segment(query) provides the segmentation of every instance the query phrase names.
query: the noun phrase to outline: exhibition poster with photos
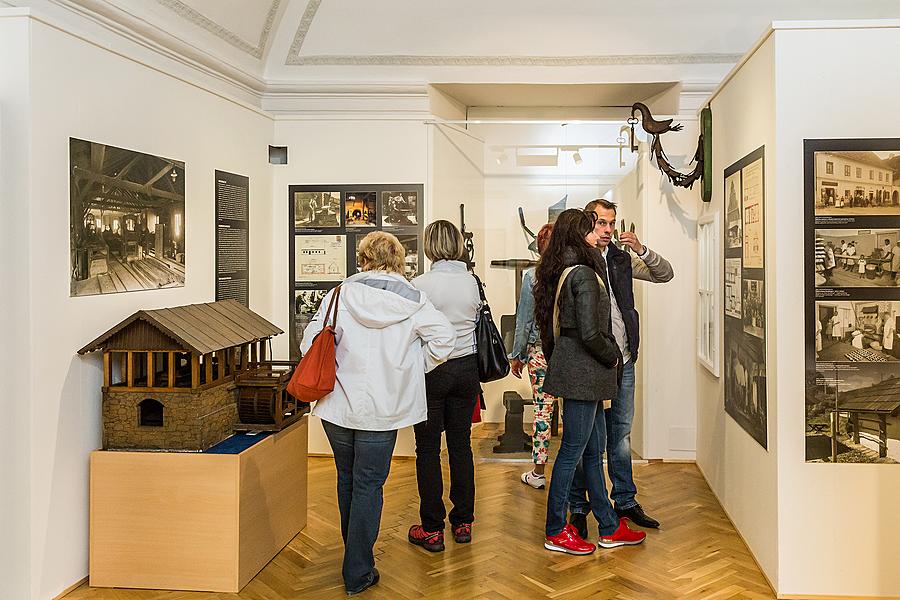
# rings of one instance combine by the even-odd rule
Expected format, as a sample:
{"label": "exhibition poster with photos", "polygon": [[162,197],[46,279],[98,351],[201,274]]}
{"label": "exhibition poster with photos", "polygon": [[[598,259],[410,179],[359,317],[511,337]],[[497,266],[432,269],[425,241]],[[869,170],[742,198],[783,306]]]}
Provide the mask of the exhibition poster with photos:
{"label": "exhibition poster with photos", "polygon": [[422,272],[420,246],[422,235],[424,186],[420,184],[386,185],[289,185],[290,234],[289,238],[290,308],[291,327],[290,334],[291,360],[299,360],[299,345],[304,330],[319,308],[325,295],[347,277],[359,272],[358,251],[360,243],[370,232],[384,230],[396,236],[405,249],[405,277],[410,280]]}
{"label": "exhibition poster with photos", "polygon": [[747,433],[763,447],[767,449],[766,341],[765,238],[764,147],[762,147],[725,169],[725,276],[724,280],[725,410]]}
{"label": "exhibition poster with photos", "polygon": [[896,277],[900,269],[900,139],[804,139],[806,346],[805,446],[807,463],[900,463],[900,339],[897,334],[900,317],[900,288]]}
{"label": "exhibition poster with photos", "polygon": [[69,138],[70,178],[70,296],[81,296],[180,287],[185,286],[185,162],[91,141]]}

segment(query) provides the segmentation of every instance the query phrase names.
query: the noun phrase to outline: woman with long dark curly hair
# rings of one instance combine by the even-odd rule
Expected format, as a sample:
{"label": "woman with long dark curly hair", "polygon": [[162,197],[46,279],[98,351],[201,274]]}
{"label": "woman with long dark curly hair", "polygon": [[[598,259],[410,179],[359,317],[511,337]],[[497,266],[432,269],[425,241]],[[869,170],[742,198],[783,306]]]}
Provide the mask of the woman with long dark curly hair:
{"label": "woman with long dark curly hair", "polygon": [[596,216],[577,209],[567,209],[558,217],[549,243],[536,270],[535,297],[535,316],[540,329],[543,349],[548,362],[544,392],[564,399],[562,440],[554,466],[548,496],[545,549],[573,554],[590,554],[597,548],[579,536],[576,528],[566,522],[567,500],[577,465],[582,461],[592,511],[600,526],[599,544],[604,547],[641,543],[646,535],[629,529],[624,520],[620,521],[609,501],[601,469],[601,459],[605,443],[606,429],[603,402],[616,397],[621,355],[611,331],[609,295],[604,280],[606,268],[602,255],[595,247],[597,240],[593,230]]}

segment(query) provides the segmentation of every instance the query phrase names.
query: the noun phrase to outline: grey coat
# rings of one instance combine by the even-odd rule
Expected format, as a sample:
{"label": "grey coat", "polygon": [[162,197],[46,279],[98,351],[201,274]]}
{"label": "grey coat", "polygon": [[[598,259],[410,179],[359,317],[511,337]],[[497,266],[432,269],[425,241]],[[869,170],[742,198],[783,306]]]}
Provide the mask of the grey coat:
{"label": "grey coat", "polygon": [[552,331],[546,334],[542,331],[542,345],[548,366],[543,388],[544,392],[558,397],[588,401],[601,401],[615,398],[618,388],[621,355],[610,329],[610,302],[608,293],[598,278],[594,268],[584,265],[573,270],[564,283],[559,298],[560,337],[554,340]]}

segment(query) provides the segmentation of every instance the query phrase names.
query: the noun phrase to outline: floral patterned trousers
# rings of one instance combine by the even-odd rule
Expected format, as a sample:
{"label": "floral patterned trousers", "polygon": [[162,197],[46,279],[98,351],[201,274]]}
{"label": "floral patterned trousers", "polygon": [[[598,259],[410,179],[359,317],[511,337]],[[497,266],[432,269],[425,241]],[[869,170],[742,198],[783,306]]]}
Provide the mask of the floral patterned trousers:
{"label": "floral patterned trousers", "polygon": [[546,464],[548,460],[551,431],[551,422],[553,407],[553,403],[558,398],[543,392],[543,384],[547,368],[547,363],[540,344],[530,344],[527,349],[528,353],[527,366],[529,372],[534,400],[534,419],[532,455],[534,464]]}

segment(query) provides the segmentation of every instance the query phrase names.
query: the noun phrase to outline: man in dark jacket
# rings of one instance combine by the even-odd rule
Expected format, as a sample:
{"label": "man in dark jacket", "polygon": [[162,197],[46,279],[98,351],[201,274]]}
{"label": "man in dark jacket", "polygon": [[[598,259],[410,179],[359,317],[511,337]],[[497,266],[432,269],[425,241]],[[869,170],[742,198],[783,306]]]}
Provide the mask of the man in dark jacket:
{"label": "man in dark jacket", "polygon": [[[634,365],[638,357],[639,341],[639,316],[634,307],[633,280],[638,279],[655,283],[663,283],[671,280],[674,274],[671,264],[661,256],[642,244],[634,232],[621,232],[619,238],[622,244],[629,247],[637,256],[618,248],[611,242],[616,223],[616,204],[597,198],[586,205],[585,210],[597,214],[595,232],[599,240],[598,246],[607,262],[605,282],[610,293],[611,309],[611,328],[622,355],[624,366],[622,380],[617,395],[613,400],[606,419],[608,472],[612,485],[611,499],[620,518],[627,518],[640,527],[659,528],[659,522],[646,514],[636,499],[637,490],[633,478],[630,438],[634,412]],[[589,509],[581,477],[577,475],[569,498],[573,525],[586,532],[586,515]]]}

